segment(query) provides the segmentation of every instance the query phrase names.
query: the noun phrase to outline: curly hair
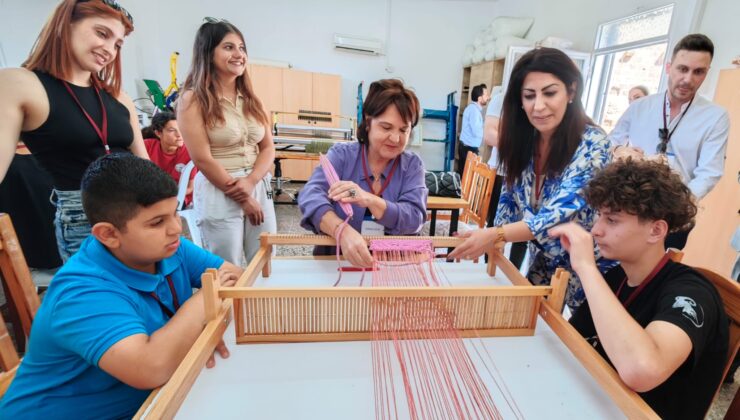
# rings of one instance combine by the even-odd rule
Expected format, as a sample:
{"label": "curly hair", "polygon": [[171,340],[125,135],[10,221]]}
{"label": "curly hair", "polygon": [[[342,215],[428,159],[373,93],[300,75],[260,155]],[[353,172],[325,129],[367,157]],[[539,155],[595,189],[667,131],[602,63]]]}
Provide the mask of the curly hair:
{"label": "curly hair", "polygon": [[595,209],[607,209],[617,212],[622,211],[637,216],[640,221],[655,220],[665,220],[670,232],[680,231],[693,225],[697,209],[692,193],[678,174],[665,164],[647,160],[633,160],[629,158],[612,163],[596,174],[589,183],[585,191],[586,200]]}

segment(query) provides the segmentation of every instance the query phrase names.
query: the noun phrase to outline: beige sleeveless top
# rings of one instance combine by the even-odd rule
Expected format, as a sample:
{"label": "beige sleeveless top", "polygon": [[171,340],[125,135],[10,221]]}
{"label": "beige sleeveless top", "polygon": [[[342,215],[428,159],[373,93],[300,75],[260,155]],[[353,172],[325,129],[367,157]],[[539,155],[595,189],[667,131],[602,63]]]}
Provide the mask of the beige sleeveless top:
{"label": "beige sleeveless top", "polygon": [[265,134],[265,127],[252,117],[245,117],[242,110],[244,99],[239,93],[235,104],[223,97],[218,99],[224,114],[224,124],[206,128],[209,137],[212,156],[229,172],[240,170],[252,170],[259,151],[258,144],[263,138]]}

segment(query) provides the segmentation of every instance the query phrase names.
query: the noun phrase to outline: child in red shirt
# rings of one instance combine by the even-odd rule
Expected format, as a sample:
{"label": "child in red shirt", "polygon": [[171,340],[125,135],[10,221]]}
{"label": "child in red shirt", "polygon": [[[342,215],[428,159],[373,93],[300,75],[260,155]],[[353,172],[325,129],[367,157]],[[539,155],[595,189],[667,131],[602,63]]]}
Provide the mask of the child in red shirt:
{"label": "child in red shirt", "polygon": [[[169,111],[165,111],[157,114],[153,117],[151,125],[142,131],[147,151],[152,162],[169,174],[175,181],[179,183],[181,173],[184,168],[191,159],[185,146],[178,127],[175,114]],[[185,207],[190,206],[192,202],[193,180],[197,172],[194,168],[190,175],[190,181],[188,185],[187,192],[185,199]]]}

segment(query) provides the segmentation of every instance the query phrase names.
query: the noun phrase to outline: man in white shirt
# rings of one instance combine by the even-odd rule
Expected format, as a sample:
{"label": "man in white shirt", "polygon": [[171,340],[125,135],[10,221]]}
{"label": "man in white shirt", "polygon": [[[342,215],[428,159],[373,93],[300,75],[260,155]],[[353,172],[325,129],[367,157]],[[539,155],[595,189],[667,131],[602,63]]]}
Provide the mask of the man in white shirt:
{"label": "man in white shirt", "polygon": [[465,161],[468,151],[471,151],[478,155],[479,149],[482,142],[483,134],[483,108],[488,102],[490,98],[486,84],[481,84],[474,87],[471,92],[471,102],[464,110],[460,135],[460,142],[458,150],[458,171],[461,175],[464,167]]}
{"label": "man in white shirt", "polygon": [[[645,156],[663,155],[671,167],[679,173],[697,200],[703,198],[717,183],[723,174],[725,153],[729,128],[729,117],[725,110],[696,93],[706,77],[713,57],[714,47],[712,41],[703,34],[690,34],[681,39],[674,48],[671,60],[667,65],[668,85],[667,91],[644,97],[632,103],[609,136],[615,147],[614,154],[616,158],[632,155]],[[672,233],[666,238],[666,246],[682,249],[690,232],[690,229]]]}

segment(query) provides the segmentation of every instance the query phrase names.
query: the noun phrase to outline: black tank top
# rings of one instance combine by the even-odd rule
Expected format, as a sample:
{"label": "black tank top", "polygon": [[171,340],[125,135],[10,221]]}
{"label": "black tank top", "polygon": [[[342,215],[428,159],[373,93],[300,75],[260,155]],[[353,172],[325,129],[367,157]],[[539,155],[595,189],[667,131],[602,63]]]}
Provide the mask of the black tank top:
{"label": "black tank top", "polygon": [[[56,189],[65,191],[79,190],[82,177],[89,164],[99,157],[105,154],[103,143],[90,123],[65,87],[62,81],[46,73],[34,71],[46,91],[49,104],[49,114],[47,120],[37,129],[21,133],[21,138],[38,161],[51,175]],[[130,114],[127,108],[108,93],[101,89],[100,93],[107,112],[108,124],[108,142],[111,153],[127,152],[133,141],[133,130],[130,123]],[[102,128],[102,117],[100,103],[93,87],[81,87],[69,84],[84,108],[98,126]]]}

